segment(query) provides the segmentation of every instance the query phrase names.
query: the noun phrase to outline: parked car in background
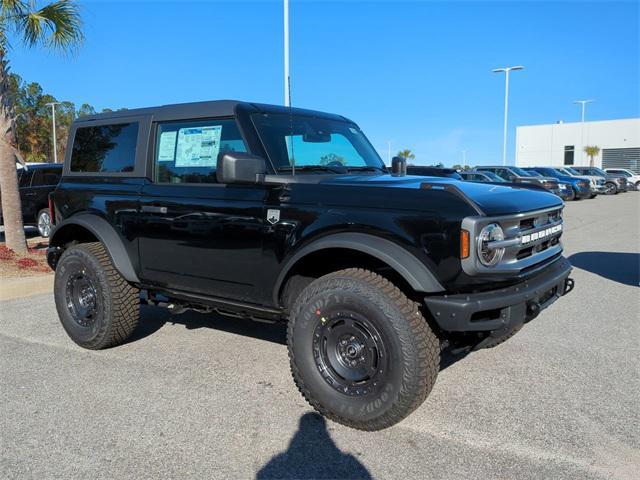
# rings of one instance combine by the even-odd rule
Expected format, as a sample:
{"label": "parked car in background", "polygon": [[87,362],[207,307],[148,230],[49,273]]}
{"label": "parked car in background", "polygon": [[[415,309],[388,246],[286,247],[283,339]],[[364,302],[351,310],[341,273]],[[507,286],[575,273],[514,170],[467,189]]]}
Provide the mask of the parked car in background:
{"label": "parked car in background", "polygon": [[616,175],[620,176],[625,177],[627,181],[627,185],[633,184],[636,188],[636,190],[640,188],[640,174],[628,169],[614,168],[607,168],[603,170],[608,174]]}
{"label": "parked car in background", "polygon": [[462,180],[462,178],[458,172],[454,169],[450,168],[439,167],[433,166],[407,166],[407,175],[428,176],[443,177],[448,178],[452,178],[458,180]]}
{"label": "parked car in background", "polygon": [[[36,226],[40,235],[45,238],[49,236],[52,226],[48,202],[49,193],[53,191],[60,180],[62,173],[62,164],[41,163],[37,164],[28,164],[24,167],[18,168],[18,175],[19,189],[22,207],[23,222],[25,226]],[[1,206],[0,208],[0,220],[3,224]]]}
{"label": "parked car in background", "polygon": [[573,166],[572,169],[581,175],[600,176],[605,179],[605,185],[607,193],[615,193],[615,194],[627,191],[627,182],[626,177],[613,174],[609,174],[602,170],[596,167],[578,166]]}
{"label": "parked car in background", "polygon": [[522,182],[520,183],[508,182],[490,171],[466,171],[464,172],[459,172],[460,176],[466,181],[485,183],[503,186],[511,186],[521,188],[525,188],[543,191],[549,191],[559,196],[564,200],[573,200],[574,197],[573,190],[565,185],[566,182],[559,182],[559,187],[557,193],[556,191],[548,190],[543,187],[536,184]]}
{"label": "parked car in background", "polygon": [[[558,185],[558,192],[551,190],[564,200],[572,201],[576,199],[576,195],[571,186],[571,183],[559,179],[555,179]],[[527,171],[535,177],[549,178],[535,171]]]}
{"label": "parked car in background", "polygon": [[544,176],[556,178],[558,180],[570,183],[575,195],[574,199],[592,198],[598,194],[592,190],[590,181],[586,178],[572,176],[558,170],[558,169],[550,167],[525,167],[524,170],[530,172],[536,172]]}
{"label": "parked car in background", "polygon": [[592,192],[600,194],[606,194],[615,193],[610,186],[606,185],[606,178],[602,176],[598,175],[588,175],[582,174],[569,166],[565,166],[561,167],[553,167],[562,173],[572,176],[576,177],[580,177],[589,180]]}
{"label": "parked car in background", "polygon": [[471,171],[491,172],[495,174],[508,182],[536,184],[559,195],[559,188],[557,179],[550,177],[545,177],[537,176],[518,167],[514,166],[477,166]]}

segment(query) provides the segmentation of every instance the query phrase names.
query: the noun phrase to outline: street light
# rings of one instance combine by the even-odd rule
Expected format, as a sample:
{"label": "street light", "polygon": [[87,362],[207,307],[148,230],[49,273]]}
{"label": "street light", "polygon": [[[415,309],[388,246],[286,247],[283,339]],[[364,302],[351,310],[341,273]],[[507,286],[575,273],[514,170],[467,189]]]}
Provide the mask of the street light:
{"label": "street light", "polygon": [[498,73],[505,72],[505,90],[504,113],[504,120],[503,143],[503,165],[506,165],[507,134],[508,116],[508,104],[509,82],[509,75],[510,71],[521,70],[525,68],[522,66],[514,66],[510,67],[503,67],[492,70],[494,73]]}
{"label": "street light", "polygon": [[51,102],[44,105],[49,106],[50,106],[52,110],[52,127],[53,147],[54,159],[54,163],[58,163],[57,160],[57,150],[56,131],[55,108],[55,106],[60,104],[60,102]]}
{"label": "street light", "polygon": [[584,130],[585,114],[585,110],[586,104],[596,101],[592,99],[585,99],[583,100],[578,100],[572,103],[581,105],[581,144],[580,148],[581,154],[580,153],[581,164],[584,164]]}

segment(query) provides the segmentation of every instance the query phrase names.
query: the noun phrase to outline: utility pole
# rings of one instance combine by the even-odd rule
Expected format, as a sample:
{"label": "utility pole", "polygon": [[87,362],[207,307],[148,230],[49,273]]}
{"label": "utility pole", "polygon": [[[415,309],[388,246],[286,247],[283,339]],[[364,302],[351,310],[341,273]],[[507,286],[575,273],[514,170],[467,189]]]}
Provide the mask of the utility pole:
{"label": "utility pole", "polygon": [[506,165],[507,138],[508,126],[508,107],[509,85],[509,77],[510,71],[521,70],[525,68],[522,66],[514,66],[510,67],[505,67],[497,68],[493,70],[494,73],[505,72],[505,88],[504,111],[504,118],[503,141],[503,165]]}
{"label": "utility pole", "polygon": [[56,128],[56,123],[55,106],[60,104],[60,102],[51,102],[46,104],[46,106],[50,106],[52,110],[52,131],[53,147],[53,151],[54,163],[58,163],[57,158],[57,151]]}
{"label": "utility pole", "polygon": [[584,130],[585,114],[586,104],[594,102],[594,99],[587,99],[583,100],[578,100],[572,103],[581,105],[581,138],[580,153],[581,165],[584,165],[584,153],[585,155],[584,149],[585,145],[584,144]]}
{"label": "utility pole", "polygon": [[284,104],[286,107],[290,107],[290,84],[289,61],[289,0],[284,0]]}

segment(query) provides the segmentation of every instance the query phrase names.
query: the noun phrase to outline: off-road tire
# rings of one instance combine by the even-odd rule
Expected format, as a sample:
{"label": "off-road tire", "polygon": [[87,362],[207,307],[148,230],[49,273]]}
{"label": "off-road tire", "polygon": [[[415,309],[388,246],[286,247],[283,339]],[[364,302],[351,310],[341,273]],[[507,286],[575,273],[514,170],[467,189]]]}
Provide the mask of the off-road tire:
{"label": "off-road tire", "polygon": [[[54,283],[54,296],[57,310],[63,327],[73,341],[84,348],[95,350],[108,348],[124,343],[130,336],[138,324],[140,313],[139,290],[128,283],[115,268],[108,253],[100,242],[80,244],[70,247],[62,255],[56,267]],[[69,283],[75,281],[71,278],[78,275],[85,276],[94,288],[95,294],[95,314],[90,325],[84,326],[74,319],[74,314],[69,302]]]}
{"label": "off-road tire", "polygon": [[[294,303],[288,324],[287,339],[291,370],[296,385],[309,404],[326,417],[338,423],[357,429],[369,431],[381,430],[399,422],[421,405],[431,391],[439,371],[440,357],[440,343],[419,310],[417,303],[412,301],[388,280],[370,271],[359,269],[346,269],[319,278],[305,288]],[[355,394],[356,386],[350,396],[337,390],[326,377],[326,369],[322,374],[317,362],[320,355],[315,338],[327,320],[338,316],[351,314],[365,318],[379,334],[382,344],[381,351],[388,353],[380,364],[387,368],[386,375],[378,377],[378,386],[373,382],[369,393]]]}

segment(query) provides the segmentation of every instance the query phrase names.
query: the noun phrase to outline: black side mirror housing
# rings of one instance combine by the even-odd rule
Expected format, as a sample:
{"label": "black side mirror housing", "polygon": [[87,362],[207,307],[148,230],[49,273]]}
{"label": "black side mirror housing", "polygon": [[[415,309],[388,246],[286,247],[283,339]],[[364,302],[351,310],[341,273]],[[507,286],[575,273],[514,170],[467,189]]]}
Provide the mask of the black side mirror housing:
{"label": "black side mirror housing", "polygon": [[226,183],[258,184],[264,182],[264,177],[267,172],[266,163],[263,157],[241,152],[228,152],[219,155],[216,173],[216,178],[219,183]]}
{"label": "black side mirror housing", "polygon": [[392,158],[391,172],[393,176],[405,176],[407,172],[407,165],[406,158],[400,156],[396,156]]}

